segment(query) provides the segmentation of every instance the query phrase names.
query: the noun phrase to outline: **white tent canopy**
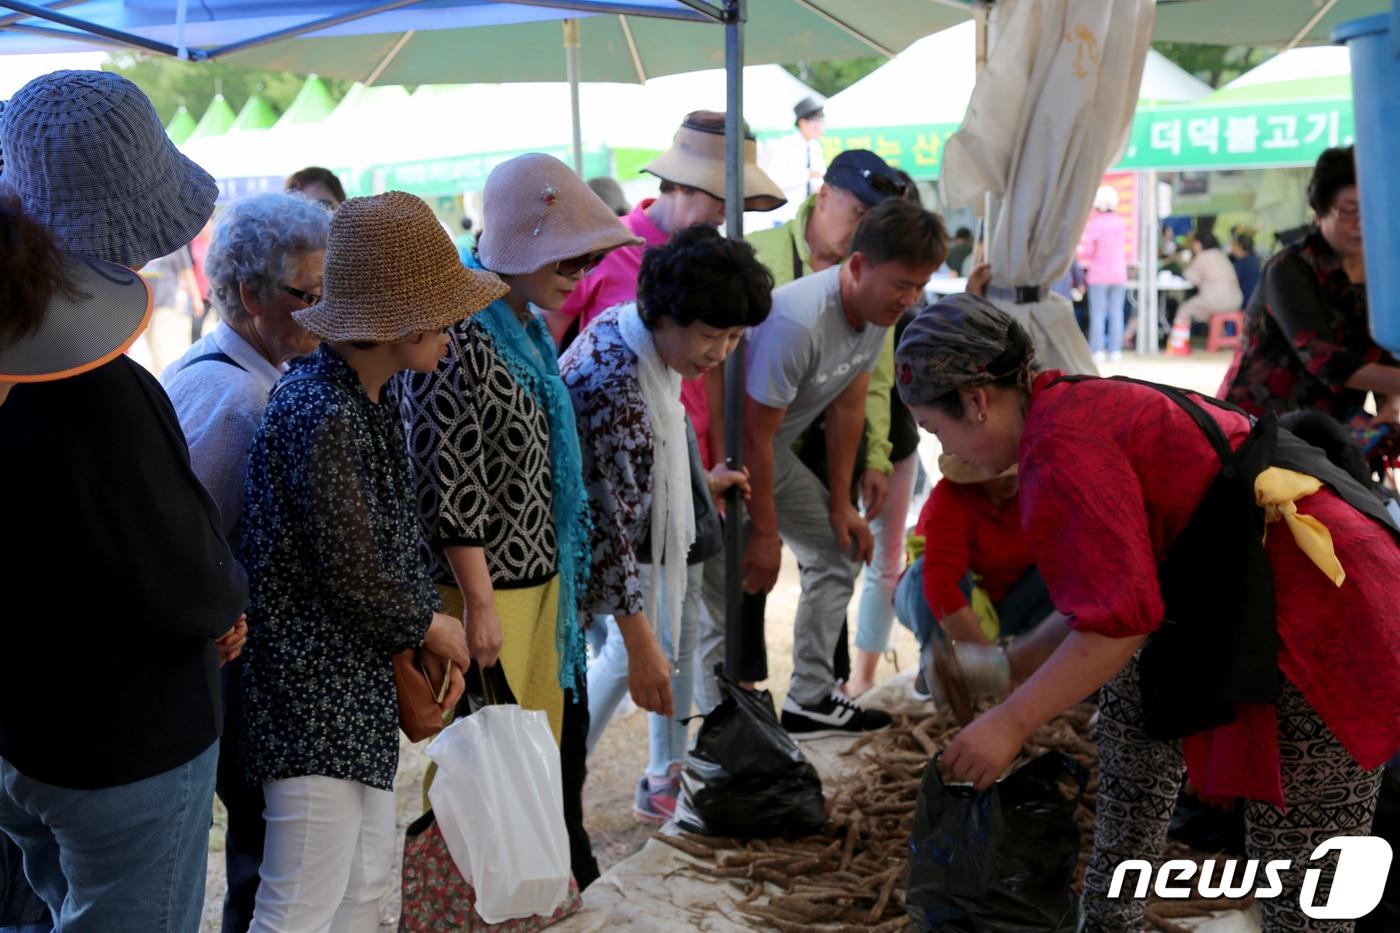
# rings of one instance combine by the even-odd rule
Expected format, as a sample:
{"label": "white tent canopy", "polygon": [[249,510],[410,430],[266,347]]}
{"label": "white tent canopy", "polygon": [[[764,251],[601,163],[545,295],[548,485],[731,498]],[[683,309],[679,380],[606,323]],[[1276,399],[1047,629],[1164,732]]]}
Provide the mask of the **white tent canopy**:
{"label": "white tent canopy", "polygon": [[[902,53],[828,100],[825,108],[828,126],[836,128],[953,124],[963,121],[976,81],[975,58],[975,25],[969,21],[918,40]],[[1197,79],[1154,50],[1149,50],[1137,99],[1144,101],[1183,103],[1193,101],[1211,93],[1210,86]]]}

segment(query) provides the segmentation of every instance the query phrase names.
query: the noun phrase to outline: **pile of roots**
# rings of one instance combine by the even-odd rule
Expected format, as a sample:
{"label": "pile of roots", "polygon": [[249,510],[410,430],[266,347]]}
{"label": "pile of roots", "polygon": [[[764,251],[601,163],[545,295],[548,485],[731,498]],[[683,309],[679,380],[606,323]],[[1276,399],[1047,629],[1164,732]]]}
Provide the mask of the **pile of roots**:
{"label": "pile of roots", "polygon": [[[905,901],[908,848],[919,787],[925,770],[935,754],[952,740],[961,727],[949,713],[919,716],[897,715],[891,728],[864,737],[843,754],[861,756],[860,772],[828,789],[827,820],[819,834],[792,840],[743,840],[704,837],[686,833],[654,837],[690,856],[675,870],[721,880],[737,888],[734,907],[756,928],[795,933],[889,933],[909,927]],[[1090,777],[1076,817],[1082,839],[1074,889],[1079,892],[1092,849],[1093,823],[1098,784],[1098,756],[1091,732],[1096,708],[1083,703],[1034,732],[1011,770],[1053,749],[1069,755],[1089,769]],[[1249,900],[1157,901],[1147,907],[1147,925],[1164,933],[1186,933],[1175,920],[1250,906]],[[1210,857],[1173,842],[1165,857],[1202,860]]]}

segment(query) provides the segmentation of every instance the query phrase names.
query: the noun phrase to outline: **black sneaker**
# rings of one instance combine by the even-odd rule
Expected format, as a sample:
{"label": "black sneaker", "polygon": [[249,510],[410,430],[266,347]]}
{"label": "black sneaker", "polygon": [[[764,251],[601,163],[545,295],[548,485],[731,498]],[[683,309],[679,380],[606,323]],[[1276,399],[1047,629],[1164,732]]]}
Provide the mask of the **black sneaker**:
{"label": "black sneaker", "polygon": [[781,725],[796,740],[801,740],[844,735],[856,735],[889,727],[892,718],[883,711],[863,708],[852,702],[837,690],[821,702],[811,705],[800,704],[789,696],[784,702],[781,714]]}

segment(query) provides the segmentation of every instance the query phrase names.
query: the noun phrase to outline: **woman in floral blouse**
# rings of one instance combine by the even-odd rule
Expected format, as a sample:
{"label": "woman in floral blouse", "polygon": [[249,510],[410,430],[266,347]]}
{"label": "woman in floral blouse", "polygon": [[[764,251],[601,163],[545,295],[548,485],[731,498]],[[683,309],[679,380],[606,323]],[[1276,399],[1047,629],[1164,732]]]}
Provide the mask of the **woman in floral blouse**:
{"label": "woman in floral blouse", "polygon": [[[484,226],[477,248],[481,266],[501,276],[510,290],[480,314],[450,329],[448,353],[435,371],[407,376],[396,388],[430,568],[448,611],[463,609],[471,655],[485,668],[499,661],[521,706],[545,711],[561,749],[565,805],[576,881],[585,888],[598,873],[582,823],[583,744],[587,729],[584,639],[577,608],[586,590],[589,564],[589,518],[573,409],[558,371],[557,352],[546,326],[533,309],[558,310],[585,272],[614,248],[639,242],[582,180],[557,158],[529,153],[501,164],[489,175],[483,195]],[[644,702],[653,709],[670,707],[664,659],[653,644],[655,663]]]}
{"label": "woman in floral blouse", "polygon": [[606,310],[579,336],[560,363],[576,411],[593,524],[591,577],[586,609],[610,617],[604,650],[589,672],[590,752],[629,685],[636,674],[628,660],[640,637],[656,631],[672,665],[670,684],[675,710],[669,715],[650,715],[650,761],[637,786],[633,811],[643,820],[662,823],[673,816],[687,740],[686,724],[693,695],[693,653],[698,631],[703,562],[723,549],[713,498],[735,484],[748,488],[744,474],[717,464],[706,478],[694,431],[680,400],[681,380],[698,378],[720,366],[748,328],[763,322],[771,307],[771,277],[746,242],[724,239],[712,226],[698,225],[680,230],[666,245],[648,250],[641,264],[637,301]]}
{"label": "woman in floral blouse", "polygon": [[1377,397],[1377,423],[1400,423],[1400,363],[1374,342],[1369,331],[1359,201],[1352,148],[1326,150],[1318,159],[1309,187],[1309,199],[1317,224],[1303,240],[1290,246],[1269,261],[1248,308],[1242,343],[1217,395],[1252,414],[1317,409],[1347,422],[1362,414],[1368,391]]}
{"label": "woman in floral blouse", "polygon": [[433,672],[455,661],[443,707],[449,710],[462,691],[461,671],[470,663],[461,622],[437,611],[440,601],[418,557],[418,526],[408,494],[408,468],[396,415],[380,392],[399,370],[431,371],[446,348],[445,328],[504,292],[496,277],[462,268],[449,238],[423,201],[400,191],[345,202],[332,220],[321,300],[292,316],[322,342],[316,351],[295,361],[274,390],[249,454],[241,544],[251,590],[245,669],[240,684],[246,770],[265,792],[267,835],[252,929],[257,931],[377,929],[379,899],[388,886],[395,845],[393,784],[398,758],[398,715],[391,656],[420,646]]}

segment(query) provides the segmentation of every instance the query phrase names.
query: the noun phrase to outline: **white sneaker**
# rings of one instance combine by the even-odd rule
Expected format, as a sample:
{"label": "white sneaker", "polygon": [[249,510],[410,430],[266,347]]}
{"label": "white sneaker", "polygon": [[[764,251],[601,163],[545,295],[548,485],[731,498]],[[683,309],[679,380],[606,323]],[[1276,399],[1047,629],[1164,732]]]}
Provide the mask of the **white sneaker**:
{"label": "white sneaker", "polygon": [[1105,362],[1107,359],[1106,351],[1099,351],[1094,351],[1092,355],[1093,361],[1097,363]]}
{"label": "white sneaker", "polygon": [[1109,355],[1109,361],[1114,362],[1118,362],[1122,360],[1122,351],[1112,351]]}

